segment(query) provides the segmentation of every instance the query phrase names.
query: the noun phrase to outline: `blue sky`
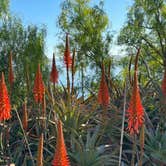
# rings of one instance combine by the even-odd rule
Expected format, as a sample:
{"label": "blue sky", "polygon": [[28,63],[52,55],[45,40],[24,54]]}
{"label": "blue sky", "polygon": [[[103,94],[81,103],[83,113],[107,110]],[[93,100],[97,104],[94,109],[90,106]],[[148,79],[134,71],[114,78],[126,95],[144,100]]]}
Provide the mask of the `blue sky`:
{"label": "blue sky", "polygon": [[[52,57],[52,53],[54,50],[54,48],[58,42],[58,37],[55,35],[58,33],[59,29],[58,29],[56,24],[57,24],[58,15],[60,14],[60,5],[63,0],[10,0],[10,10],[15,14],[20,17],[25,25],[31,24],[42,25],[42,24],[46,25],[47,29],[46,48],[47,46],[46,53],[48,57]],[[127,10],[131,4],[133,0],[104,0],[104,4],[105,2],[104,8],[107,13],[109,17],[111,26],[111,30],[117,32],[114,34],[117,34],[125,21],[126,17]],[[114,46],[112,48],[113,55],[118,49],[118,47]],[[93,4],[97,4],[100,0],[91,0],[93,6]]]}

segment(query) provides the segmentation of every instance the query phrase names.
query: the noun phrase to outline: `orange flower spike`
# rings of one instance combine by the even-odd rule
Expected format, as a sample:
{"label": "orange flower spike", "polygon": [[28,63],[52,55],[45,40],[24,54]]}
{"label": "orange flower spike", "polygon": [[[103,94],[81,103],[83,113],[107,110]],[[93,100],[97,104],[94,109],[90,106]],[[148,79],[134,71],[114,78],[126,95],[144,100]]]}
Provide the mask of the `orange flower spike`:
{"label": "orange flower spike", "polygon": [[33,91],[34,95],[34,98],[36,103],[42,103],[43,98],[45,90],[44,83],[42,79],[42,75],[40,69],[40,64],[38,64],[38,67],[35,78]]}
{"label": "orange flower spike", "polygon": [[9,76],[8,77],[10,85],[12,85],[14,81],[14,76],[12,64],[12,52],[10,52],[9,61]]}
{"label": "orange flower spike", "polygon": [[58,72],[56,66],[55,60],[55,56],[53,53],[52,65],[52,69],[50,75],[50,81],[55,84],[56,83],[58,82]]}
{"label": "orange flower spike", "polygon": [[64,55],[64,62],[66,66],[67,70],[68,69],[72,66],[72,58],[70,54],[70,50],[69,41],[69,37],[67,32],[66,37],[66,43]]}
{"label": "orange flower spike", "polygon": [[129,132],[131,135],[136,134],[140,133],[139,132],[139,128],[140,129],[144,122],[144,109],[142,105],[139,89],[138,82],[137,74],[138,66],[138,58],[140,51],[140,49],[139,49],[136,56],[135,66],[134,79],[132,95],[130,100],[129,107],[127,111],[128,123],[128,128]]}
{"label": "orange flower spike", "polygon": [[10,118],[11,118],[11,109],[10,100],[8,94],[7,88],[5,82],[4,75],[2,72],[0,83],[0,121],[7,120]]}
{"label": "orange flower spike", "polygon": [[102,73],[100,85],[98,93],[98,103],[106,107],[109,105],[110,101],[109,91],[108,88],[107,83],[105,78],[105,74],[104,65],[102,65]]}
{"label": "orange flower spike", "polygon": [[57,137],[56,146],[56,150],[53,161],[52,162],[52,166],[70,166],[70,164],[67,154],[67,152],[64,140],[62,127],[62,123],[59,119],[57,126]]}
{"label": "orange flower spike", "polygon": [[166,69],[165,67],[164,77],[163,78],[161,87],[163,95],[166,96]]}

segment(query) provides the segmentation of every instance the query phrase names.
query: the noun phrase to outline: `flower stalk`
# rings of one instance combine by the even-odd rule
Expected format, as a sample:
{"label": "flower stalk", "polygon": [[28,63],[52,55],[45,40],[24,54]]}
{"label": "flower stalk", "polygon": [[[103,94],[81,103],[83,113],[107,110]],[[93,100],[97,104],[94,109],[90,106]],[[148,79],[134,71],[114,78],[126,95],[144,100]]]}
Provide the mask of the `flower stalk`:
{"label": "flower stalk", "polygon": [[71,68],[72,64],[72,59],[70,53],[69,38],[68,32],[66,35],[66,43],[64,55],[64,62],[66,66],[67,78],[67,86],[68,96],[70,93],[70,85],[69,72],[69,68]]}

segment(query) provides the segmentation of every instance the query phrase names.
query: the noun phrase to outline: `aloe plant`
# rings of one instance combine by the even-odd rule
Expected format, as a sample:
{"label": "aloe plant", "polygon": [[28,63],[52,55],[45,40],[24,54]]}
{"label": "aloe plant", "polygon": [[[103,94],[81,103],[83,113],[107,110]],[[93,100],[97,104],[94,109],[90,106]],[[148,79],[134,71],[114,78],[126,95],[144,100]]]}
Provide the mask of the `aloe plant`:
{"label": "aloe plant", "polygon": [[113,155],[109,152],[110,150],[111,145],[99,144],[99,141],[98,141],[101,136],[101,130],[99,126],[96,127],[92,130],[94,131],[87,131],[86,138],[79,136],[80,137],[76,140],[75,138],[74,144],[76,144],[75,148],[76,147],[74,152],[70,153],[70,155],[76,163],[76,165],[83,166],[105,166],[109,165],[109,166],[113,165],[117,165],[118,161],[118,157],[117,157]]}
{"label": "aloe plant", "polygon": [[153,132],[155,133],[149,132],[147,130],[146,139],[145,149],[146,157],[147,161],[149,162],[149,161],[153,163],[153,165],[157,166],[160,165],[166,165],[166,131],[163,133],[162,134],[158,128]]}

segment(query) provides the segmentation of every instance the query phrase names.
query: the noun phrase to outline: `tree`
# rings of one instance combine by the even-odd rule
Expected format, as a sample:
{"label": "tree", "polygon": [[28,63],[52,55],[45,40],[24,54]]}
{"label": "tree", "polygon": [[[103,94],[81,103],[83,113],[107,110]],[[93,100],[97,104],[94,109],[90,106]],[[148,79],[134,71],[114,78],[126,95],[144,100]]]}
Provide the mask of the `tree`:
{"label": "tree", "polygon": [[[119,44],[123,44],[128,46],[128,48],[136,48],[141,47],[141,49],[140,68],[141,73],[139,75],[142,85],[145,87],[150,85],[154,92],[158,94],[157,96],[160,100],[162,95],[161,90],[161,85],[160,81],[163,77],[163,69],[166,70],[166,0],[135,0],[128,13],[127,22],[121,30],[118,40]],[[161,103],[158,107],[161,107]]]}
{"label": "tree", "polygon": [[[160,132],[160,138],[164,137],[165,125],[165,105],[163,101],[164,96],[162,95],[161,88],[161,83],[160,81],[162,77],[162,73],[163,69],[166,70],[166,0],[135,0],[129,11],[127,15],[127,21],[121,30],[118,40],[119,44],[128,46],[128,49],[132,48],[137,48],[141,47],[141,57],[139,63],[139,74],[138,72],[140,82],[141,92],[144,102],[144,106],[146,114],[145,119],[146,129],[148,129],[150,133],[156,133],[155,128]],[[161,163],[164,161],[160,155],[161,153],[157,149],[161,146],[158,146],[155,141],[156,148],[156,153],[150,160],[154,161],[154,163]],[[155,126],[153,130],[150,131],[148,125],[149,121],[148,116],[152,119],[152,124]],[[149,149],[145,149],[145,153],[148,153]],[[158,156],[157,159],[158,160],[154,159],[154,156]],[[154,122],[153,119],[159,119]],[[128,55],[128,62],[130,57]],[[156,142],[157,137],[154,139]],[[130,66],[132,66],[132,60]],[[153,153],[151,150],[151,155]]]}
{"label": "tree", "polygon": [[8,14],[9,8],[8,10],[9,6],[9,0],[1,0],[0,3],[0,18],[3,17]]}
{"label": "tree", "polygon": [[[15,75],[14,91],[13,95],[17,95],[25,97],[26,95],[31,93],[31,89],[33,85],[33,81],[29,81],[34,79],[34,74],[37,68],[38,63],[40,63],[42,67],[43,65],[43,70],[45,73],[45,77],[43,78],[46,78],[48,72],[47,61],[48,63],[47,58],[45,54],[44,55],[45,42],[44,38],[45,40],[46,33],[45,28],[39,28],[35,26],[29,26],[26,28],[22,25],[21,20],[13,16],[8,16],[8,18],[3,20],[3,24],[1,25],[0,26],[0,36],[1,40],[0,45],[0,60],[1,64],[0,67],[0,71],[6,72],[5,73],[6,77],[8,75],[7,70],[8,72],[8,64],[10,51],[12,51],[13,57],[13,63]],[[13,99],[15,99],[14,96]]]}
{"label": "tree", "polygon": [[[126,23],[123,28],[122,28],[118,39],[119,43],[120,44],[124,44],[128,46],[132,46],[137,47],[142,44],[142,48],[144,48],[145,53],[147,57],[160,63],[162,59],[164,66],[166,66],[166,2],[163,0],[145,0],[147,1],[141,0],[135,0],[135,1],[130,9],[128,13],[128,19]],[[150,57],[147,56],[150,55]]]}
{"label": "tree", "polygon": [[[109,56],[109,45],[111,41],[111,37],[109,32],[107,30],[109,22],[108,17],[104,11],[103,10],[103,3],[101,2],[100,4],[93,7],[90,6],[90,0],[67,0],[69,1],[64,1],[62,4],[62,9],[61,13],[59,17],[59,26],[61,29],[63,33],[67,32],[70,34],[71,40],[71,46],[73,49],[76,48],[77,55],[76,58],[76,67],[79,72],[80,70],[81,78],[82,97],[83,95],[84,97],[85,76],[86,77],[85,73],[87,68],[93,68],[95,69],[94,74],[101,66],[101,62],[106,58]],[[89,78],[88,81],[90,83]],[[63,47],[60,48],[63,49]]]}

